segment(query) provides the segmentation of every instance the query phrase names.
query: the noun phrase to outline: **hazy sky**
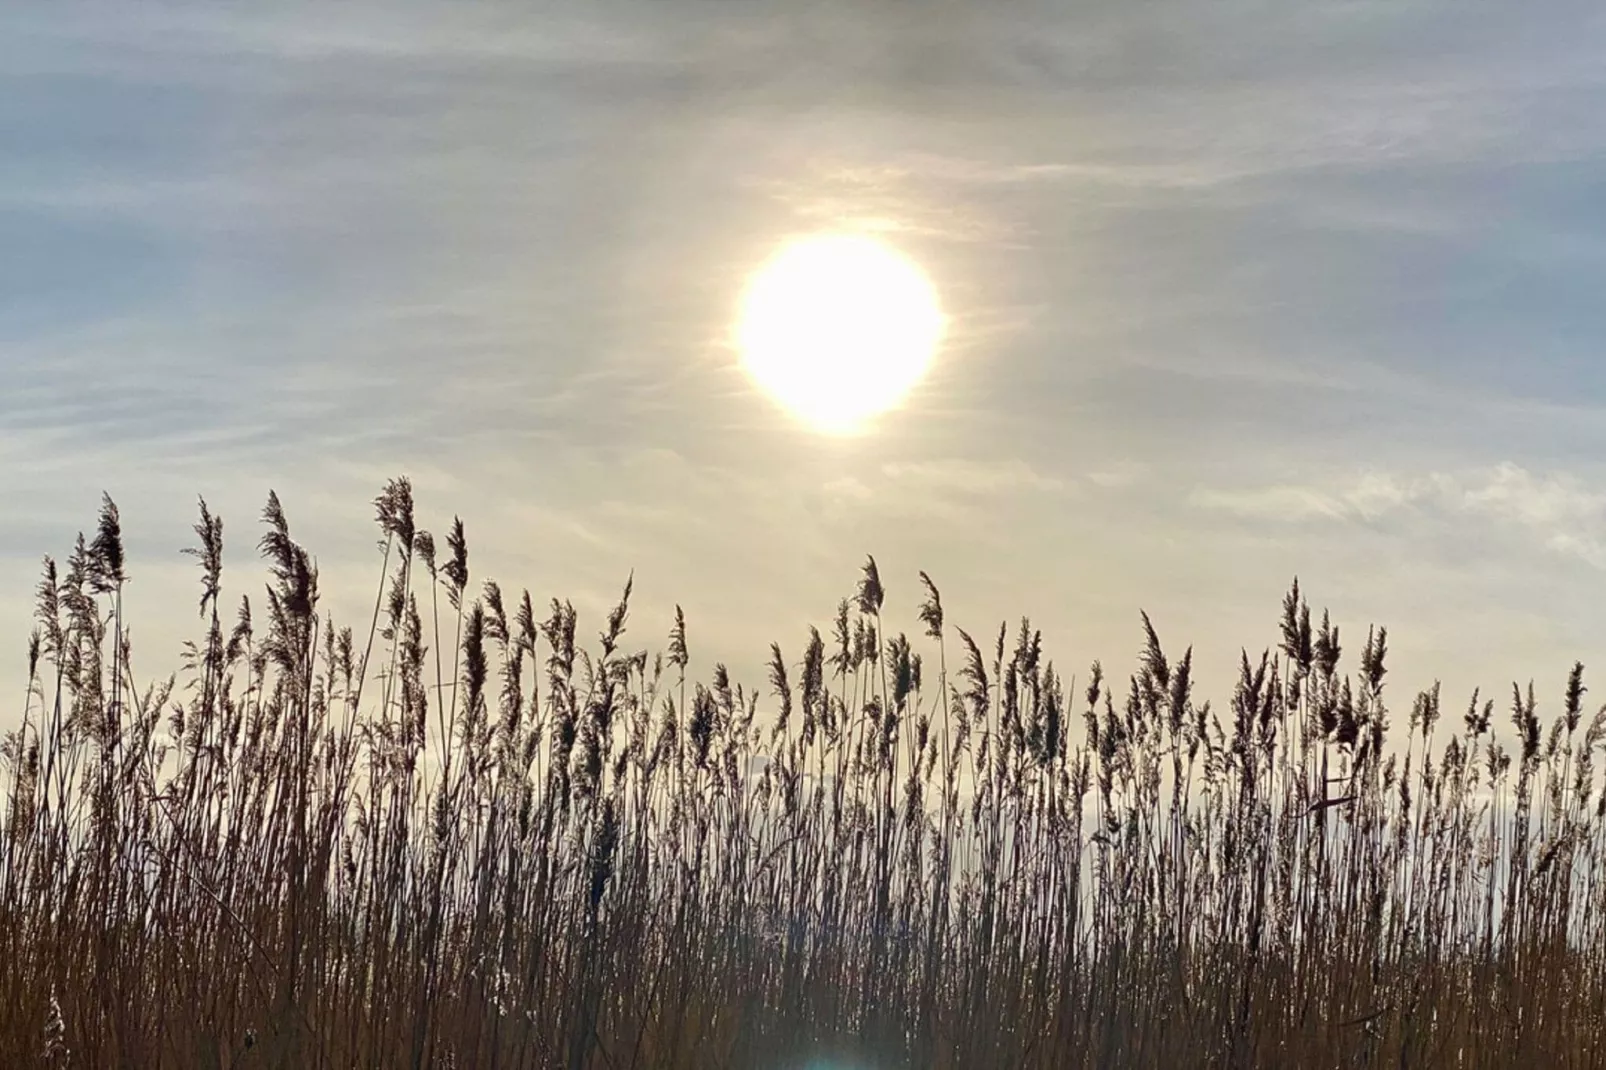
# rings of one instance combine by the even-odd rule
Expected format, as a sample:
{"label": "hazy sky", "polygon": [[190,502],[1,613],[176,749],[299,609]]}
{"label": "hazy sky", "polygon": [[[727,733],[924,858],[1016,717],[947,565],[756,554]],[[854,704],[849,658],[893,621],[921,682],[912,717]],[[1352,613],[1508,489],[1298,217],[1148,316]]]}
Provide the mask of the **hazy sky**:
{"label": "hazy sky", "polygon": [[[934,575],[955,622],[985,636],[1029,613],[1067,675],[1099,657],[1122,675],[1131,668],[1145,607],[1169,645],[1197,644],[1201,696],[1228,698],[1237,647],[1274,643],[1278,599],[1295,572],[1344,628],[1349,666],[1371,620],[1392,628],[1394,705],[1442,674],[1449,698],[1534,675],[1550,699],[1606,623],[1606,164],[1606,17],[1597,4],[1315,3],[603,3],[563,6],[7,5],[0,18],[0,682],[18,701],[39,556],[66,553],[106,489],[120,504],[130,547],[136,671],[143,680],[173,670],[200,591],[185,547],[200,494],[226,519],[228,599],[261,592],[256,518],[271,487],[323,567],[326,608],[350,625],[367,621],[379,565],[370,501],[388,475],[412,475],[425,528],[465,519],[475,577],[576,601],[588,636],[632,568],[638,580],[631,639],[657,650],[680,601],[700,676],[720,657],[753,684],[772,637],[797,657],[809,621],[825,625],[868,552],[881,562],[893,625],[915,632],[916,570]],[[820,229],[876,229],[926,268],[952,327],[929,379],[869,436],[831,441],[803,429],[746,381],[726,340],[743,281],[783,240]]]}

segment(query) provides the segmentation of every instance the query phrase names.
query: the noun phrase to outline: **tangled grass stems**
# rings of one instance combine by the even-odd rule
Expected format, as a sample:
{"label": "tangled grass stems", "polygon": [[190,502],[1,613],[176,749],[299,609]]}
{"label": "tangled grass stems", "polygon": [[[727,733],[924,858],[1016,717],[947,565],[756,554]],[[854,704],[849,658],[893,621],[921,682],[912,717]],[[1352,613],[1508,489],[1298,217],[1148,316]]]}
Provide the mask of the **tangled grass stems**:
{"label": "tangled grass stems", "polygon": [[1192,650],[1170,657],[1146,614],[1137,668],[1118,689],[1097,661],[1081,680],[1062,678],[1028,621],[984,644],[946,620],[936,583],[921,572],[920,637],[888,634],[881,574],[872,558],[824,637],[811,627],[796,663],[773,643],[765,691],[746,690],[720,665],[695,680],[686,619],[677,607],[664,655],[625,647],[631,584],[588,647],[572,605],[470,584],[466,531],[455,518],[440,558],[401,478],[375,500],[384,558],[369,630],[361,642],[319,612],[318,570],[271,494],[259,546],[270,571],[260,622],[246,598],[224,634],[223,523],[202,502],[196,527],[201,633],[169,680],[136,691],[121,595],[128,580],[115,504],[105,499],[95,540],[79,539],[64,571],[45,559],[20,727],[5,739],[6,795],[0,846],[0,1065],[420,1067],[961,1067],[1598,1066],[1606,1046],[1606,796],[1597,767],[1606,738],[1606,710],[1589,715],[1580,664],[1547,724],[1532,687],[1512,689],[1509,733],[1480,692],[1448,727],[1439,685],[1415,696],[1400,728],[1385,701],[1387,631],[1370,629],[1352,672],[1328,614],[1314,621],[1297,581],[1283,603],[1277,647],[1242,659],[1232,697],[1220,710],[1194,698]]}

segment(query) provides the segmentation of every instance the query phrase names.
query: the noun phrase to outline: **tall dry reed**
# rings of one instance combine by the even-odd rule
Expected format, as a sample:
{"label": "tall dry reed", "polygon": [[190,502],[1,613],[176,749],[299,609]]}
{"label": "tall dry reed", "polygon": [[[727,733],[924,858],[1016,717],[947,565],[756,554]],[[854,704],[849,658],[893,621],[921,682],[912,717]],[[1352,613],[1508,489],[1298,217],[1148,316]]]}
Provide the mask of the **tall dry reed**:
{"label": "tall dry reed", "polygon": [[1316,625],[1296,582],[1283,605],[1277,647],[1242,659],[1233,696],[1219,709],[1193,696],[1191,652],[1170,656],[1145,615],[1136,671],[1118,684],[1100,668],[1067,680],[1027,621],[982,642],[946,621],[937,587],[922,573],[921,635],[893,634],[873,559],[823,635],[811,628],[797,658],[775,644],[763,692],[732,683],[724,666],[693,678],[694,638],[678,609],[662,655],[625,645],[630,588],[588,644],[572,606],[472,578],[464,526],[455,520],[441,548],[415,521],[411,486],[400,479],[375,502],[385,550],[369,628],[357,634],[320,614],[318,569],[270,495],[258,546],[272,577],[263,597],[224,604],[223,522],[202,503],[192,553],[200,569],[199,631],[174,678],[141,684],[121,608],[126,572],[116,507],[106,499],[95,538],[43,566],[20,728],[7,738],[0,887],[0,1066],[277,1067],[1481,1067],[1606,1065],[1606,797],[1598,773],[1606,715],[1587,711],[1581,665],[1548,713],[1530,688],[1513,690],[1508,727],[1476,692],[1461,718],[1444,718],[1439,686],[1412,698],[1403,726],[1385,700],[1387,632],[1371,629],[1351,669],[1326,613]]}

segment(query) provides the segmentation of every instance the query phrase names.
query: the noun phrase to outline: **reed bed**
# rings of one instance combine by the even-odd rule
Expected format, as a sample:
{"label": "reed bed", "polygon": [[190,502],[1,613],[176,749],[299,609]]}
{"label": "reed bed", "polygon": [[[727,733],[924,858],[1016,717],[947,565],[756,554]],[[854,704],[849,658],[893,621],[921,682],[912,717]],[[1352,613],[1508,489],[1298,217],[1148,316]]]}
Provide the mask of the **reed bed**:
{"label": "reed bed", "polygon": [[1118,682],[1097,664],[1067,679],[1028,622],[977,638],[949,622],[928,576],[913,639],[882,618],[883,584],[873,559],[833,618],[788,654],[775,644],[763,686],[734,684],[724,666],[694,673],[695,639],[678,609],[661,653],[627,643],[630,586],[589,642],[570,603],[538,603],[471,575],[464,525],[454,520],[441,543],[415,523],[411,485],[396,479],[375,500],[384,553],[371,621],[343,628],[319,612],[318,569],[270,495],[258,547],[272,576],[264,593],[225,594],[222,521],[201,504],[193,554],[200,576],[197,634],[173,677],[153,683],[135,674],[121,596],[128,581],[116,506],[105,501],[94,536],[43,568],[20,727],[6,739],[0,893],[0,1064],[7,1067],[544,1067],[563,1068],[1606,1067],[1606,794],[1598,776],[1606,714],[1586,710],[1582,665],[1544,711],[1530,686],[1446,713],[1437,684],[1393,713],[1386,697],[1387,632],[1372,628],[1350,664],[1326,613],[1316,624],[1296,582],[1283,604],[1276,646],[1243,656],[1234,693],[1217,708],[1193,695],[1191,652],[1169,655],[1144,615],[1135,670]]}

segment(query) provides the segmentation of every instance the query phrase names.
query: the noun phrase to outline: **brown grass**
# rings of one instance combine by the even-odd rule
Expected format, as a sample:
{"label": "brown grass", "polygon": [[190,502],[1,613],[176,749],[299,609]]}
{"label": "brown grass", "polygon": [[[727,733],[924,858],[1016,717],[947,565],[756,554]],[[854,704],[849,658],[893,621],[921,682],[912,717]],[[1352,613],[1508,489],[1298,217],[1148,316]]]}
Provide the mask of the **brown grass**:
{"label": "brown grass", "polygon": [[201,571],[200,631],[175,680],[137,690],[120,596],[127,581],[115,506],[61,568],[46,560],[21,728],[7,739],[0,895],[0,1066],[189,1067],[1481,1067],[1606,1065],[1606,801],[1596,769],[1606,717],[1586,714],[1579,666],[1554,717],[1540,714],[1531,689],[1513,691],[1509,731],[1476,694],[1459,723],[1442,724],[1439,687],[1415,697],[1404,725],[1391,728],[1385,701],[1386,632],[1370,631],[1353,671],[1342,671],[1338,632],[1291,590],[1276,651],[1243,660],[1236,692],[1219,711],[1192,696],[1192,653],[1169,657],[1145,615],[1141,662],[1124,687],[1113,688],[1099,668],[1068,684],[1027,622],[982,645],[948,623],[929,577],[916,640],[888,628],[874,560],[824,636],[812,629],[797,662],[777,647],[764,693],[733,685],[720,665],[701,683],[689,676],[693,643],[679,611],[662,656],[623,646],[630,588],[588,648],[571,606],[472,583],[462,524],[453,524],[443,553],[414,523],[411,487],[398,479],[376,501],[386,552],[370,628],[358,637],[319,614],[317,569],[271,496],[259,545],[273,576],[264,602],[224,611],[222,523],[202,505],[194,553]]}

